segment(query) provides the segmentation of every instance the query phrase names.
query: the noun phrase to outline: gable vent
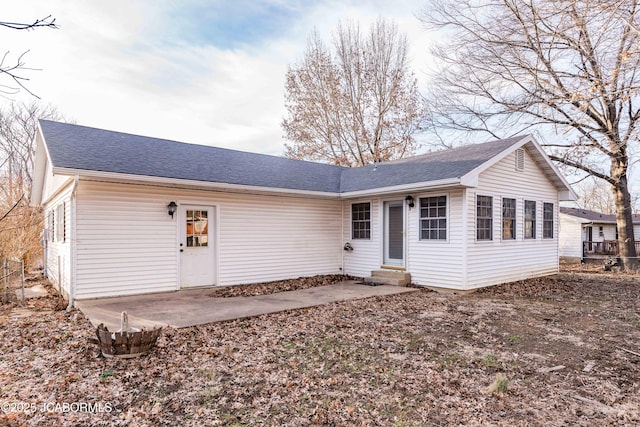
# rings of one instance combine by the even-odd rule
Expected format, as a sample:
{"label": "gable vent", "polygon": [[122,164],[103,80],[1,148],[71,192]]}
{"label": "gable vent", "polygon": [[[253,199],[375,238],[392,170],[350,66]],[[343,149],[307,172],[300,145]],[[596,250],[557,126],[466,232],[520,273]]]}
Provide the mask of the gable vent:
{"label": "gable vent", "polygon": [[520,148],[515,151],[515,170],[518,171],[524,171],[524,149]]}

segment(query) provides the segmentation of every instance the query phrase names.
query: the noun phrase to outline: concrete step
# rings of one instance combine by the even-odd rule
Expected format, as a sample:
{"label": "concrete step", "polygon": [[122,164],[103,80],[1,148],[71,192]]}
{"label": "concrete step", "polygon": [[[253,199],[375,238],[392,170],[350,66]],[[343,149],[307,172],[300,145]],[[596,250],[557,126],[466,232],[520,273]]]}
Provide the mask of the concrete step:
{"label": "concrete step", "polygon": [[411,274],[407,272],[403,271],[385,270],[375,270],[371,272],[371,277],[383,277],[399,279],[403,279],[410,283],[411,279]]}
{"label": "concrete step", "polygon": [[371,277],[365,278],[365,282],[381,283],[390,285],[401,286],[405,286],[411,283],[411,277],[410,273],[402,271],[380,270],[376,270],[371,272]]}

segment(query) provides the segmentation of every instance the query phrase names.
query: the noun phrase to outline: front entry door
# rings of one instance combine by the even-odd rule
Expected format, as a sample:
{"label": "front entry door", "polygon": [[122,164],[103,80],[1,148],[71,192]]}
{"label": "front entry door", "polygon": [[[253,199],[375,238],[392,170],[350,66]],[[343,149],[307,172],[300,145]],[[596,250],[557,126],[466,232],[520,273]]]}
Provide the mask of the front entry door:
{"label": "front entry door", "polygon": [[180,235],[180,262],[181,288],[215,285],[215,268],[216,264],[214,243],[215,219],[215,208],[211,206],[182,205],[180,212],[181,230]]}
{"label": "front entry door", "polygon": [[384,264],[393,266],[404,267],[404,202],[400,200],[398,201],[389,201],[384,203]]}

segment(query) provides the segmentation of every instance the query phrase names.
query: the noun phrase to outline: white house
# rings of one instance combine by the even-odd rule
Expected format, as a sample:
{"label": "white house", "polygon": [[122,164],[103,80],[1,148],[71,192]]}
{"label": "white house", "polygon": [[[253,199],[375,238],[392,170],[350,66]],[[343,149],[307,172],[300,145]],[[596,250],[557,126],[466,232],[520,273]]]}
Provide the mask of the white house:
{"label": "white house", "polygon": [[[560,225],[559,236],[559,248],[561,262],[580,262],[588,258],[597,259],[618,254],[617,231],[616,218],[615,214],[604,214],[586,209],[565,207],[561,207],[559,218]],[[640,235],[640,215],[633,215],[634,229],[634,235],[637,239]],[[640,242],[636,241],[637,250],[640,250]]]}
{"label": "white house", "polygon": [[408,272],[414,284],[461,290],[468,290],[558,271],[558,202],[576,199],[570,187],[531,136],[516,137],[359,168],[348,168],[158,139],[42,120],[39,125],[32,203],[44,206],[47,241],[46,272],[71,300],[178,290],[194,286],[233,285],[321,274],[342,273],[364,277],[379,269]]}

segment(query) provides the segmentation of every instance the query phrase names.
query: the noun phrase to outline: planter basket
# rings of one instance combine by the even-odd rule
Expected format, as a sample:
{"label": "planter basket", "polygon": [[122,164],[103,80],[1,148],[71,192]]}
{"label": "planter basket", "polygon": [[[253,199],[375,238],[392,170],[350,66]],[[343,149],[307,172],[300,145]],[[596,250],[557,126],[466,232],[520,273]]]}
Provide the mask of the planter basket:
{"label": "planter basket", "polygon": [[96,333],[98,340],[98,344],[104,357],[132,358],[146,354],[154,347],[162,329],[158,327],[148,331],[130,327],[128,325],[128,318],[126,312],[122,313],[121,329],[115,332],[111,332],[101,323],[97,328]]}

